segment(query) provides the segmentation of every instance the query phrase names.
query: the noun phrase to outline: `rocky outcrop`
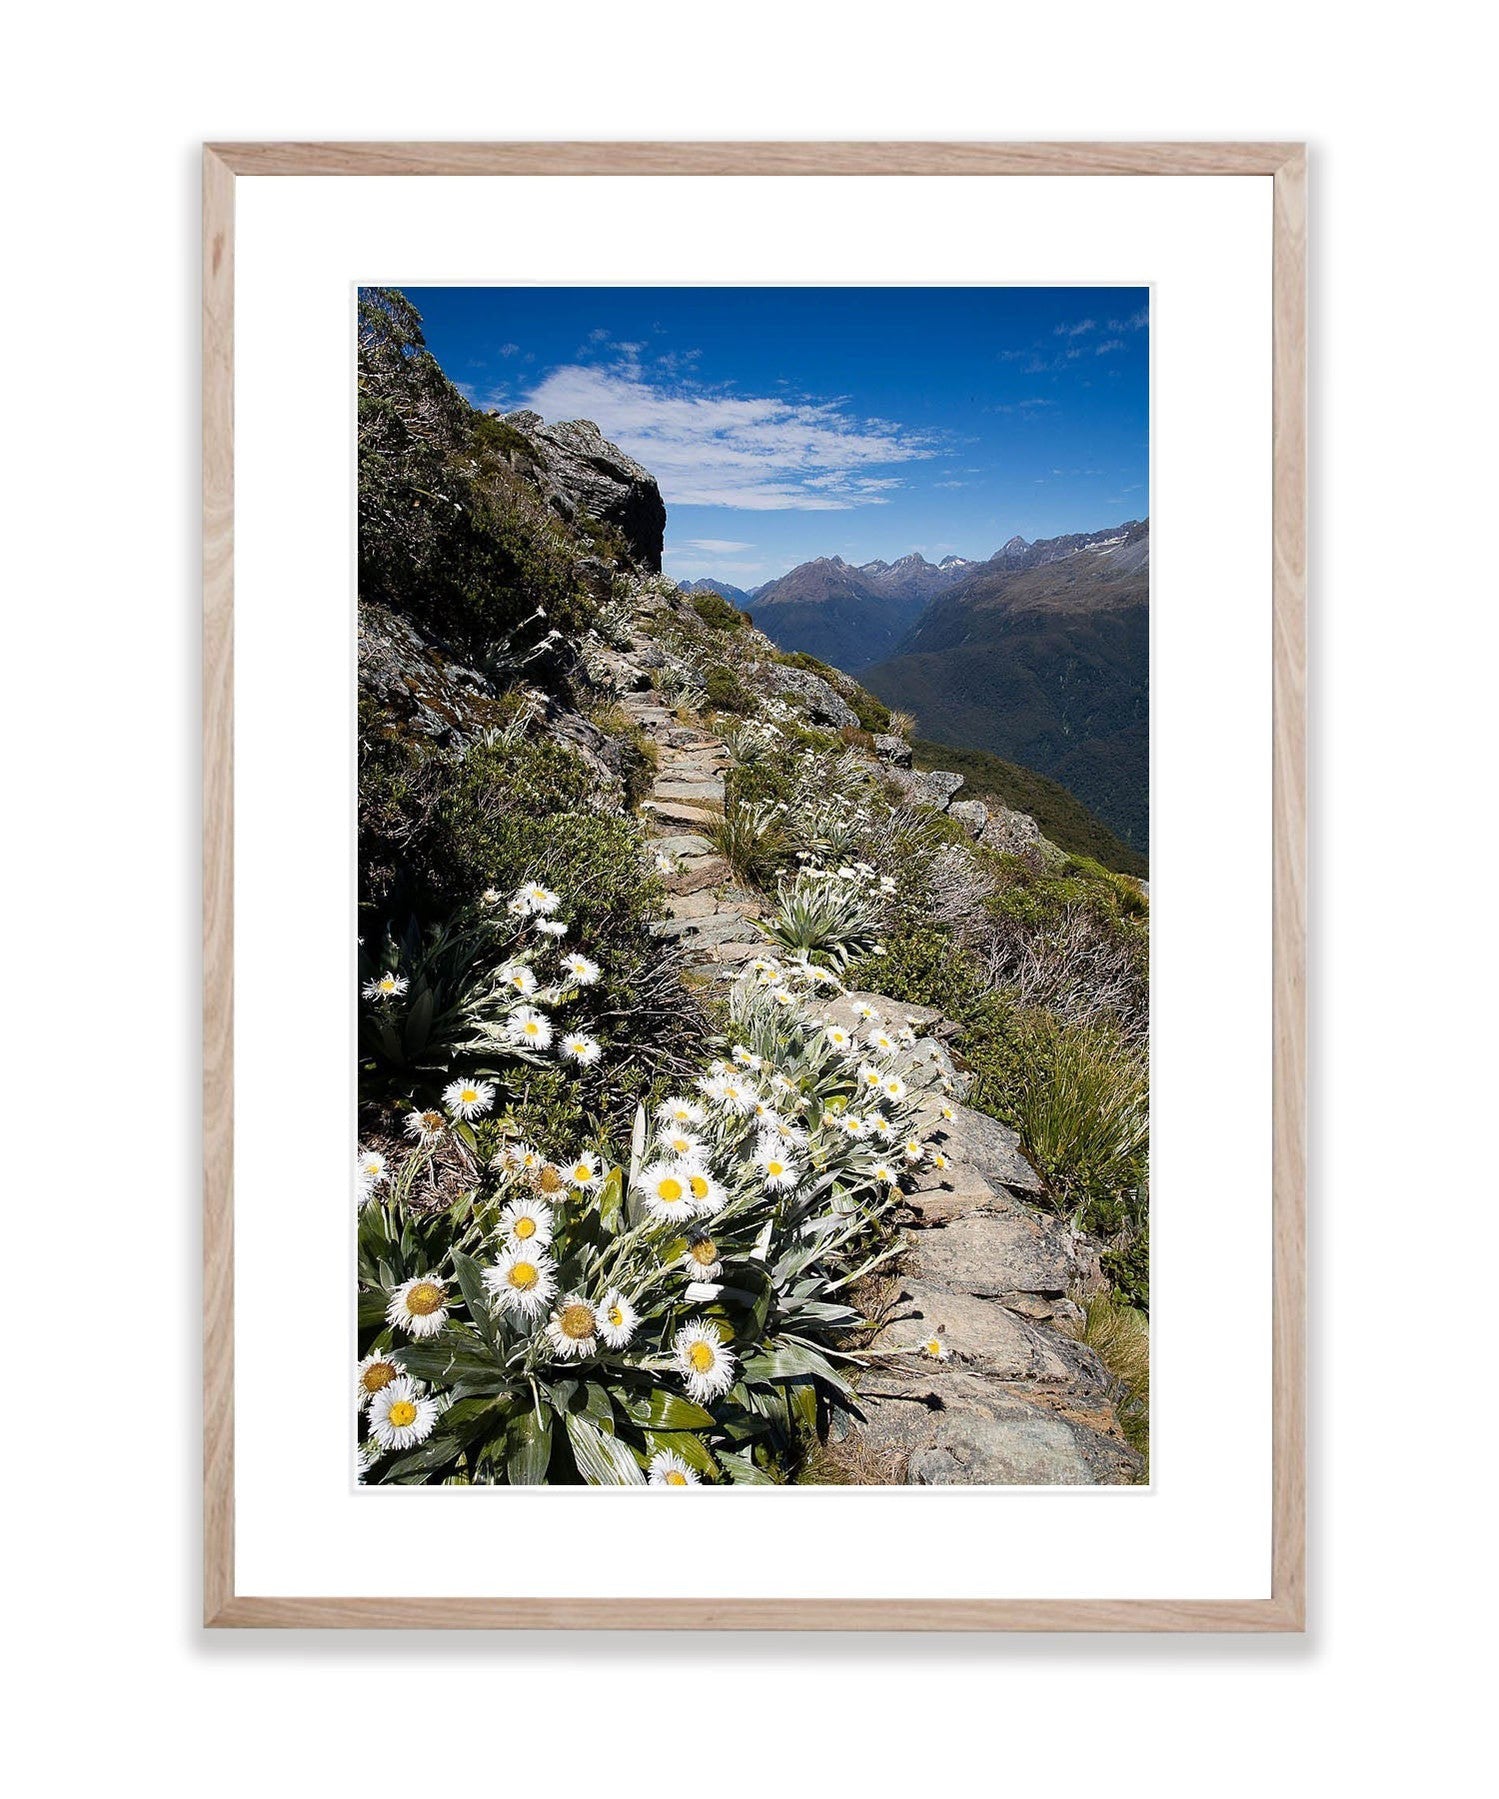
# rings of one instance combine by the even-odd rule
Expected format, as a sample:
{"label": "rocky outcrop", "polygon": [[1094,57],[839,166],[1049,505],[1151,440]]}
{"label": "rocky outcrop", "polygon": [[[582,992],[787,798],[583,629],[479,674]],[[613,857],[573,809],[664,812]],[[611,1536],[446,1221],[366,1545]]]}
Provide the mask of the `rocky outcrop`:
{"label": "rocky outcrop", "polygon": [[504,422],[523,434],[537,456],[532,475],[547,502],[569,525],[581,517],[605,524],[619,532],[636,567],[655,573],[661,570],[666,512],[657,481],[648,471],[604,437],[595,423],[585,420],[546,424],[536,412],[522,410],[505,415]]}
{"label": "rocky outcrop", "polygon": [[764,690],[777,697],[800,705],[811,723],[835,729],[856,728],[859,722],[857,714],[829,682],[811,670],[768,661],[755,666],[755,678]]}

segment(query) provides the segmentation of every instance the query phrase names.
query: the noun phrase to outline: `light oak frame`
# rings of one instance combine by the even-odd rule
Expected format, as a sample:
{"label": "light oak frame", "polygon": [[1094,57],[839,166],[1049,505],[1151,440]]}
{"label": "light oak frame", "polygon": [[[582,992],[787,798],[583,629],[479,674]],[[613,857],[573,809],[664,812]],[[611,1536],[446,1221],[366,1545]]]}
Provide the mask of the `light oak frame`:
{"label": "light oak frame", "polygon": [[[206,145],[203,157],[203,335],[204,1223],[203,1227],[204,1621],[210,1627],[1296,1632],[1305,1629],[1305,1207],[1306,659],[1306,151],[1300,143],[247,143]],[[582,176],[1027,175],[1261,176],[1273,178],[1273,591],[1271,629],[1273,680],[1273,1457],[1271,1597],[1247,1600],[966,1600],[251,1597],[234,1591],[233,1349],[233,822],[233,316],[235,180],[237,176]]]}

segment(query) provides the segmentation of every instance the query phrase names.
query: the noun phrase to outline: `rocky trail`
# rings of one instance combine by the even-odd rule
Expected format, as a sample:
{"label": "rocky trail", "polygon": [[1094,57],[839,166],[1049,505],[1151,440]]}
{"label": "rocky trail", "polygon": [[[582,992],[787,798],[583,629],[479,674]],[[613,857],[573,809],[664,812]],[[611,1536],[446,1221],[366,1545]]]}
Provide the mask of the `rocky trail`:
{"label": "rocky trail", "polygon": [[[969,1080],[944,1046],[956,1029],[936,1012],[875,993],[848,993],[821,1008],[828,1021],[853,1025],[858,1003],[872,1005],[893,1029],[909,1025],[919,1037],[901,1056],[901,1073],[920,1092],[923,1135],[936,1131],[952,1165],[945,1172],[923,1167],[899,1214],[905,1240],[870,1349],[892,1353],[867,1365],[857,1382],[861,1417],[842,1416],[835,1427],[836,1457],[869,1478],[924,1484],[1129,1484],[1143,1477],[1143,1458],[1126,1443],[1114,1405],[1115,1384],[1095,1352],[1068,1331],[1081,1315],[1074,1296],[1101,1283],[1096,1248],[1038,1203],[1044,1184],[1022,1154],[1016,1134],[960,1100]],[[718,736],[683,722],[658,692],[621,692],[620,703],[657,749],[658,767],[646,808],[657,853],[669,859],[669,916],[661,933],[681,943],[691,971],[704,979],[731,979],[767,946],[753,923],[763,904],[740,886],[704,831],[724,803],[724,774],[734,760]],[[962,777],[933,775],[912,780],[913,797],[949,810]],[[933,1337],[941,1344],[941,1358],[910,1351]]]}

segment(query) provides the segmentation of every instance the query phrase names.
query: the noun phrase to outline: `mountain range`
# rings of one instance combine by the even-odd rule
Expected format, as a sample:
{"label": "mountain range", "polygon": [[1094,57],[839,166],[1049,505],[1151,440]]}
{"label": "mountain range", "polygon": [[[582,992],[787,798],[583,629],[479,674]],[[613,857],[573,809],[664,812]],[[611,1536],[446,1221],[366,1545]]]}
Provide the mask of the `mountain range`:
{"label": "mountain range", "polygon": [[1148,845],[1149,525],[1132,520],[1101,530],[1029,542],[1016,535],[984,562],[949,556],[936,565],[915,553],[894,561],[849,565],[839,557],[817,558],[756,590],[736,592],[717,583],[695,582],[753,610],[754,620],[783,650],[803,651],[857,676],[881,701],[914,713],[921,735],[938,743],[984,749],[1061,782],[1139,852]]}

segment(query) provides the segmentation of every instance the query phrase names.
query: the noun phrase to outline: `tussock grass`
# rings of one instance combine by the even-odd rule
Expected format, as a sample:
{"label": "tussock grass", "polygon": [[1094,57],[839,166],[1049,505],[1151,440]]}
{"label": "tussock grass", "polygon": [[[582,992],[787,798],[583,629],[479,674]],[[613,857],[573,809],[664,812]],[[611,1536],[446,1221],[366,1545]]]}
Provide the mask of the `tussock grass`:
{"label": "tussock grass", "polygon": [[1114,1029],[1100,1022],[1070,1028],[1039,1013],[1035,1052],[1023,1070],[1014,1097],[1015,1122],[1031,1153],[1064,1205],[1079,1213],[1090,1199],[1131,1191],[1141,1180],[1149,1133],[1148,1076],[1145,1056]]}
{"label": "tussock grass", "polygon": [[762,885],[768,882],[790,850],[781,822],[781,808],[771,803],[730,800],[724,810],[710,818],[702,827],[703,832],[741,881]]}
{"label": "tussock grass", "polygon": [[1124,1302],[1111,1288],[1079,1298],[1083,1318],[1070,1330],[1075,1339],[1093,1349],[1118,1384],[1114,1405],[1127,1441],[1137,1452],[1148,1456],[1150,1416],[1150,1354],[1148,1321],[1141,1312]]}

